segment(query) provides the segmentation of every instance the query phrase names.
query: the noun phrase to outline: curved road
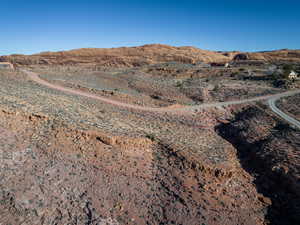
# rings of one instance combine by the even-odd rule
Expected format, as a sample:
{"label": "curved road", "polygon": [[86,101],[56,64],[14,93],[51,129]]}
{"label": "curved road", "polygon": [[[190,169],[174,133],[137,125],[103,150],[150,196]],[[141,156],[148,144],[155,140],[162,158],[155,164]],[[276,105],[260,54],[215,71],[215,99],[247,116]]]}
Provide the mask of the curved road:
{"label": "curved road", "polygon": [[299,129],[300,129],[300,122],[297,120],[293,118],[286,114],[278,108],[277,108],[276,104],[275,104],[278,99],[279,101],[279,98],[278,97],[274,97],[268,100],[269,107],[272,109],[273,113],[274,112],[279,116],[283,118],[285,120]]}
{"label": "curved road", "polygon": [[76,90],[53,84],[50,83],[40,78],[36,73],[29,71],[23,69],[22,72],[26,73],[31,80],[48,87],[54,89],[68,93],[82,96],[99,100],[106,103],[111,104],[122,107],[139,110],[146,111],[164,113],[168,112],[171,113],[192,113],[196,112],[201,109],[215,107],[219,107],[240,104],[259,101],[268,100],[268,103],[272,111],[293,125],[300,129],[300,122],[281,111],[275,106],[275,102],[279,99],[283,97],[291,96],[300,93],[300,89],[294,90],[272,95],[268,95],[251,98],[247,99],[231,101],[223,102],[209,103],[193,106],[188,106],[179,108],[175,108],[165,107],[159,108],[143,106],[135,105],[121,102],[103,97],[89,93],[84,92],[79,90]]}

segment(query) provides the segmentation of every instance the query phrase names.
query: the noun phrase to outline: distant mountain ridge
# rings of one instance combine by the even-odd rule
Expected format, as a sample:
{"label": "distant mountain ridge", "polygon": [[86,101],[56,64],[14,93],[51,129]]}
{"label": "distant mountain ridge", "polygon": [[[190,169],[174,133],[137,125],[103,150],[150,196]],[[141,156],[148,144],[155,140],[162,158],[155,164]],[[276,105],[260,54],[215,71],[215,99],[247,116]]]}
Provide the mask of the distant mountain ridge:
{"label": "distant mountain ridge", "polygon": [[[300,50],[290,50],[286,49],[274,51],[257,52],[251,53],[246,53],[235,51],[229,52],[204,50],[189,46],[177,47],[159,44],[152,44],[135,47],[105,48],[86,48],[55,52],[43,52],[38,54],[28,55],[18,55],[0,56],[0,61],[7,61],[17,65],[70,65],[87,64],[111,67],[129,67],[146,65],[158,63],[169,62],[192,63],[203,62],[210,63],[214,62],[219,63],[223,63],[228,62],[234,59],[239,60],[259,60],[271,62],[274,61],[287,61],[300,62]],[[243,55],[243,57],[235,57],[238,55]]]}

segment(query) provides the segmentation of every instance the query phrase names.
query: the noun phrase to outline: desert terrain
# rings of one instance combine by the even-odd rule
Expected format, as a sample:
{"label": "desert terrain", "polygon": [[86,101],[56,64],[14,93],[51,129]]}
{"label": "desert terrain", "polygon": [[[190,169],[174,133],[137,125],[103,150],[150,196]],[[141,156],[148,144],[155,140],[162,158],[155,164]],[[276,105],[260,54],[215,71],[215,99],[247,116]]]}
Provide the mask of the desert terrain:
{"label": "desert terrain", "polygon": [[[256,53],[207,51],[191,47],[175,47],[156,44],[129,48],[99,49],[82,49],[60,52],[46,52],[33,55],[20,55],[0,56],[0,62],[10,62],[14,68],[0,68],[0,177],[0,224],[27,225],[69,224],[112,225],[130,224],[143,225],[157,224],[208,225],[251,225],[282,224],[291,225],[300,224],[300,129],[297,123],[300,119],[300,80],[288,78],[291,71],[300,72],[300,50],[282,50]],[[281,113],[276,112],[270,105],[271,100]],[[286,118],[292,118],[297,122],[291,122]]]}

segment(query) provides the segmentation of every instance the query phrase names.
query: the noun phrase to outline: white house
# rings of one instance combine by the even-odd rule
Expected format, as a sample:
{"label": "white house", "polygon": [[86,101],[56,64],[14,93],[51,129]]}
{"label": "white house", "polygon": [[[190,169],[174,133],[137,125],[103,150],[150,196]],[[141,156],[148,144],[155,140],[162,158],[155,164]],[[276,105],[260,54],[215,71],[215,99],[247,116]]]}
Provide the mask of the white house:
{"label": "white house", "polygon": [[294,71],[291,71],[289,75],[289,79],[292,80],[296,80],[298,78],[298,74]]}

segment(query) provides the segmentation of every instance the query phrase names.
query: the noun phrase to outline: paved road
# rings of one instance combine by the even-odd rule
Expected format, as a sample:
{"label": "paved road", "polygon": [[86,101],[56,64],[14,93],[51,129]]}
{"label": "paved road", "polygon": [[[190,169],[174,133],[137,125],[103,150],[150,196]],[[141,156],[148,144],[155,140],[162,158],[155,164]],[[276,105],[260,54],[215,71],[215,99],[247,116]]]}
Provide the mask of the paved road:
{"label": "paved road", "polygon": [[50,83],[40,78],[37,73],[25,70],[21,70],[27,74],[30,79],[42,85],[71,94],[73,94],[95,99],[106,103],[111,104],[122,107],[139,110],[145,111],[165,113],[176,113],[181,114],[193,113],[197,111],[205,108],[218,107],[254,102],[268,100],[269,105],[272,110],[273,111],[287,121],[300,129],[300,123],[296,120],[287,115],[278,109],[275,105],[276,100],[280,98],[294,95],[300,93],[300,89],[294,90],[272,95],[268,95],[246,99],[233,101],[221,102],[210,103],[193,106],[189,106],[177,108],[165,107],[159,108],[143,106],[135,105],[121,102],[89,93],[84,92],[79,90],[72,89]]}
{"label": "paved road", "polygon": [[274,97],[270,99],[269,98],[268,103],[269,105],[273,112],[274,112],[279,116],[291,124],[299,129],[300,129],[300,122],[297,120],[293,118],[286,114],[278,108],[277,109],[276,102],[278,99],[279,101],[279,97]]}

